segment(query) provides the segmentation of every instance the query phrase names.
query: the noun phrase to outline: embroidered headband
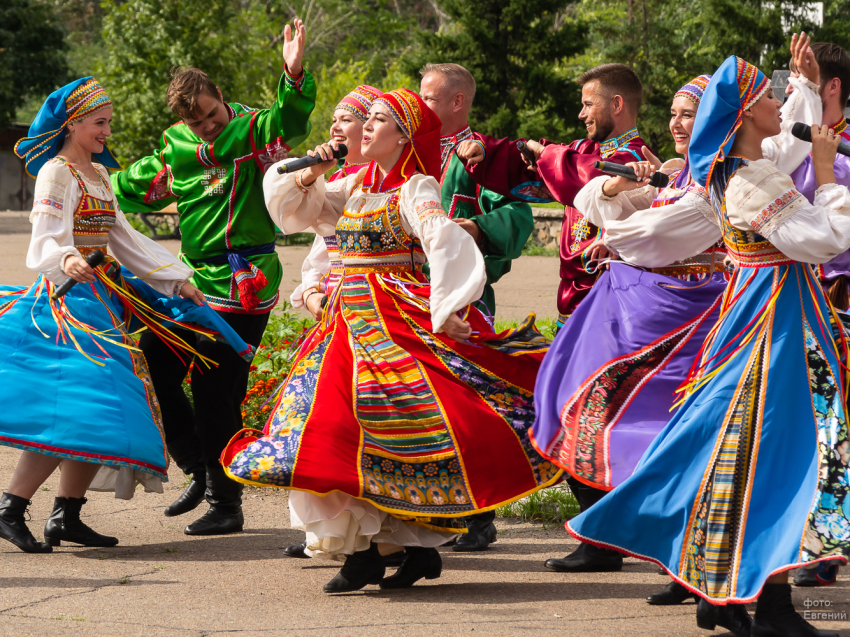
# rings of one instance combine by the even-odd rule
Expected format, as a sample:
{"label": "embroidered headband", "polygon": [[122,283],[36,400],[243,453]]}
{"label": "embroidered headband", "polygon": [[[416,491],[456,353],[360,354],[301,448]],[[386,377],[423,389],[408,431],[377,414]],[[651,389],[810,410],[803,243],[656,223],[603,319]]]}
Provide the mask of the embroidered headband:
{"label": "embroidered headband", "polygon": [[686,84],[674,95],[674,99],[681,96],[688,99],[698,106],[708,85],[712,75],[700,75]]}
{"label": "embroidered headband", "polygon": [[382,95],[382,91],[369,85],[360,85],[343,98],[334,110],[344,109],[352,113],[357,117],[364,122],[369,118],[369,110],[374,100]]}
{"label": "embroidered headband", "polygon": [[413,139],[424,117],[419,103],[421,99],[415,92],[402,88],[384,94],[373,102],[382,104],[388,108],[392,116],[407,139]]}

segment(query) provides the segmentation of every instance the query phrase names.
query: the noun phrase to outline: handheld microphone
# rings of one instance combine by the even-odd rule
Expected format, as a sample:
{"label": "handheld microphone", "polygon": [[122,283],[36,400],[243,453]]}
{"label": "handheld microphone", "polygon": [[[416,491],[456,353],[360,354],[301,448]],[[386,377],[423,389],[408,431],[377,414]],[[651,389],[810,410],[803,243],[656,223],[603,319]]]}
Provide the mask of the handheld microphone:
{"label": "handheld microphone", "polygon": [[[795,122],[792,127],[791,134],[803,141],[811,142],[812,139],[810,126],[800,122]],[[836,152],[845,156],[850,156],[850,144],[841,141]]]}
{"label": "handheld microphone", "polygon": [[[594,167],[598,170],[604,173],[615,176],[620,176],[637,182],[637,175],[631,167],[611,162],[601,161],[596,161]],[[649,185],[659,188],[666,187],[670,179],[667,175],[657,170],[649,179]]]}
{"label": "handheld microphone", "polygon": [[[51,299],[57,300],[66,294],[72,287],[79,282],[70,277],[60,285],[51,296]],[[85,260],[88,265],[93,269],[102,263],[105,257],[103,252],[100,250],[94,250]]]}
{"label": "handheld microphone", "polygon": [[[307,156],[289,160],[285,160],[276,168],[279,175],[295,172],[311,166],[326,162],[319,155]],[[347,154],[348,150],[346,144],[339,144],[337,149],[333,151],[332,159],[339,159],[344,158]]]}
{"label": "handheld microphone", "polygon": [[536,167],[536,160],[534,152],[533,152],[522,139],[516,143],[517,150],[518,149],[522,155],[529,163],[532,167]]}

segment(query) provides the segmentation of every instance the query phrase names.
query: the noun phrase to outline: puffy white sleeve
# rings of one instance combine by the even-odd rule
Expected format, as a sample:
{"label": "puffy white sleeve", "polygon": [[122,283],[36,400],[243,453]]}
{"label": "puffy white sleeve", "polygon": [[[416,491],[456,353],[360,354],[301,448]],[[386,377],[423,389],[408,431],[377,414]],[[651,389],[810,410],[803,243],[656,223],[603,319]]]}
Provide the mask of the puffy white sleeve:
{"label": "puffy white sleeve", "polygon": [[756,232],[764,237],[788,258],[805,263],[825,263],[850,248],[850,194],[846,186],[831,183],[818,188],[812,204],[794,187],[791,177],[781,172],[770,161],[760,160],[740,169],[730,181],[727,189],[726,200],[728,219],[739,229]]}
{"label": "puffy white sleeve", "polygon": [[309,231],[325,236],[332,233],[357,180],[360,173],[327,184],[323,175],[306,187],[301,181],[302,171],[279,175],[276,169],[279,163],[273,165],[266,171],[263,181],[263,188],[266,205],[273,222],[286,234]]}
{"label": "puffy white sleeve", "polygon": [[26,260],[27,267],[42,274],[51,282],[60,284],[68,278],[63,269],[65,259],[69,256],[80,256],[79,251],[74,247],[73,232],[73,214],[80,201],[81,191],[79,186],[68,168],[61,162],[53,160],[45,164],[38,173],[34,193],[34,203],[30,218],[32,225],[32,233]]}
{"label": "puffy white sleeve", "polygon": [[781,172],[790,174],[804,161],[811,151],[811,143],[798,139],[792,135],[791,130],[795,122],[802,122],[809,125],[816,124],[821,125],[823,107],[821,98],[818,93],[818,86],[805,78],[801,77],[789,77],[789,83],[795,88],[781,108],[782,121],[780,134],[762,141],[762,150],[765,158],[769,159],[775,163]]}
{"label": "puffy white sleeve", "polygon": [[432,328],[435,333],[440,332],[449,315],[465,307],[480,298],[486,282],[484,258],[471,236],[457,224],[450,220],[442,207],[440,186],[432,176],[415,175],[403,185],[400,197],[400,210],[413,236],[419,238],[429,263],[431,280],[430,300]]}
{"label": "puffy white sleeve", "polygon": [[633,265],[650,268],[666,266],[704,252],[721,238],[722,234],[704,188],[692,187],[682,198],[671,204],[639,211],[625,220],[613,220],[606,224],[603,239],[605,245],[617,252],[622,260]]}
{"label": "puffy white sleeve", "polygon": [[295,289],[290,297],[290,303],[296,308],[304,306],[303,297],[303,293],[311,288],[318,288],[320,283],[323,278],[330,270],[330,258],[323,237],[317,235],[312,245],[310,252],[302,264],[301,270],[302,278],[301,282]]}

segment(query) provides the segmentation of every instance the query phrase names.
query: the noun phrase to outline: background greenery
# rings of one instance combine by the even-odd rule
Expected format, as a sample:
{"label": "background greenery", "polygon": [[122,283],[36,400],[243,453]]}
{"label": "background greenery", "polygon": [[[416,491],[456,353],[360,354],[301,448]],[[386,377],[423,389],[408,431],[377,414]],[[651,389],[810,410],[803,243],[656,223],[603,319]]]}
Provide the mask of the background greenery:
{"label": "background greenery", "polygon": [[616,61],[632,65],[645,83],[645,98],[639,121],[644,137],[667,158],[674,153],[667,127],[670,98],[677,88],[696,75],[712,72],[729,54],[741,55],[768,72],[787,67],[789,33],[801,27],[822,38],[850,47],[850,0],[829,0],[824,3],[825,24],[815,29],[806,16],[809,3],[793,0],[160,0],[0,0],[0,127],[14,121],[30,122],[46,94],[72,78],[95,74],[116,102],[113,148],[123,163],[132,161],[156,148],[160,131],[175,120],[163,101],[172,66],[193,64],[209,72],[228,99],[256,106],[270,105],[281,69],[280,49],[284,24],[298,15],[309,25],[306,64],[317,77],[319,92],[312,135],[298,151],[324,140],[333,106],[356,84],[365,82],[385,89],[418,86],[418,68],[426,61],[454,61],[466,66],[476,75],[478,93],[471,117],[476,130],[500,136],[523,136],[568,141],[584,135],[577,119],[580,93],[574,79],[597,63]]}

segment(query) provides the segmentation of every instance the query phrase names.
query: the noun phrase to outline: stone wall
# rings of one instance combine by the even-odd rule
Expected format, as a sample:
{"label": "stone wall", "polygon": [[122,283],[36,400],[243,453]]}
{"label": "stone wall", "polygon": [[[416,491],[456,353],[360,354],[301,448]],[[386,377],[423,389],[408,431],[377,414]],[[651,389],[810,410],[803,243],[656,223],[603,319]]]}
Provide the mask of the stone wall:
{"label": "stone wall", "polygon": [[531,239],[535,244],[550,248],[557,249],[559,245],[564,211],[560,208],[544,208],[532,207],[535,224]]}

